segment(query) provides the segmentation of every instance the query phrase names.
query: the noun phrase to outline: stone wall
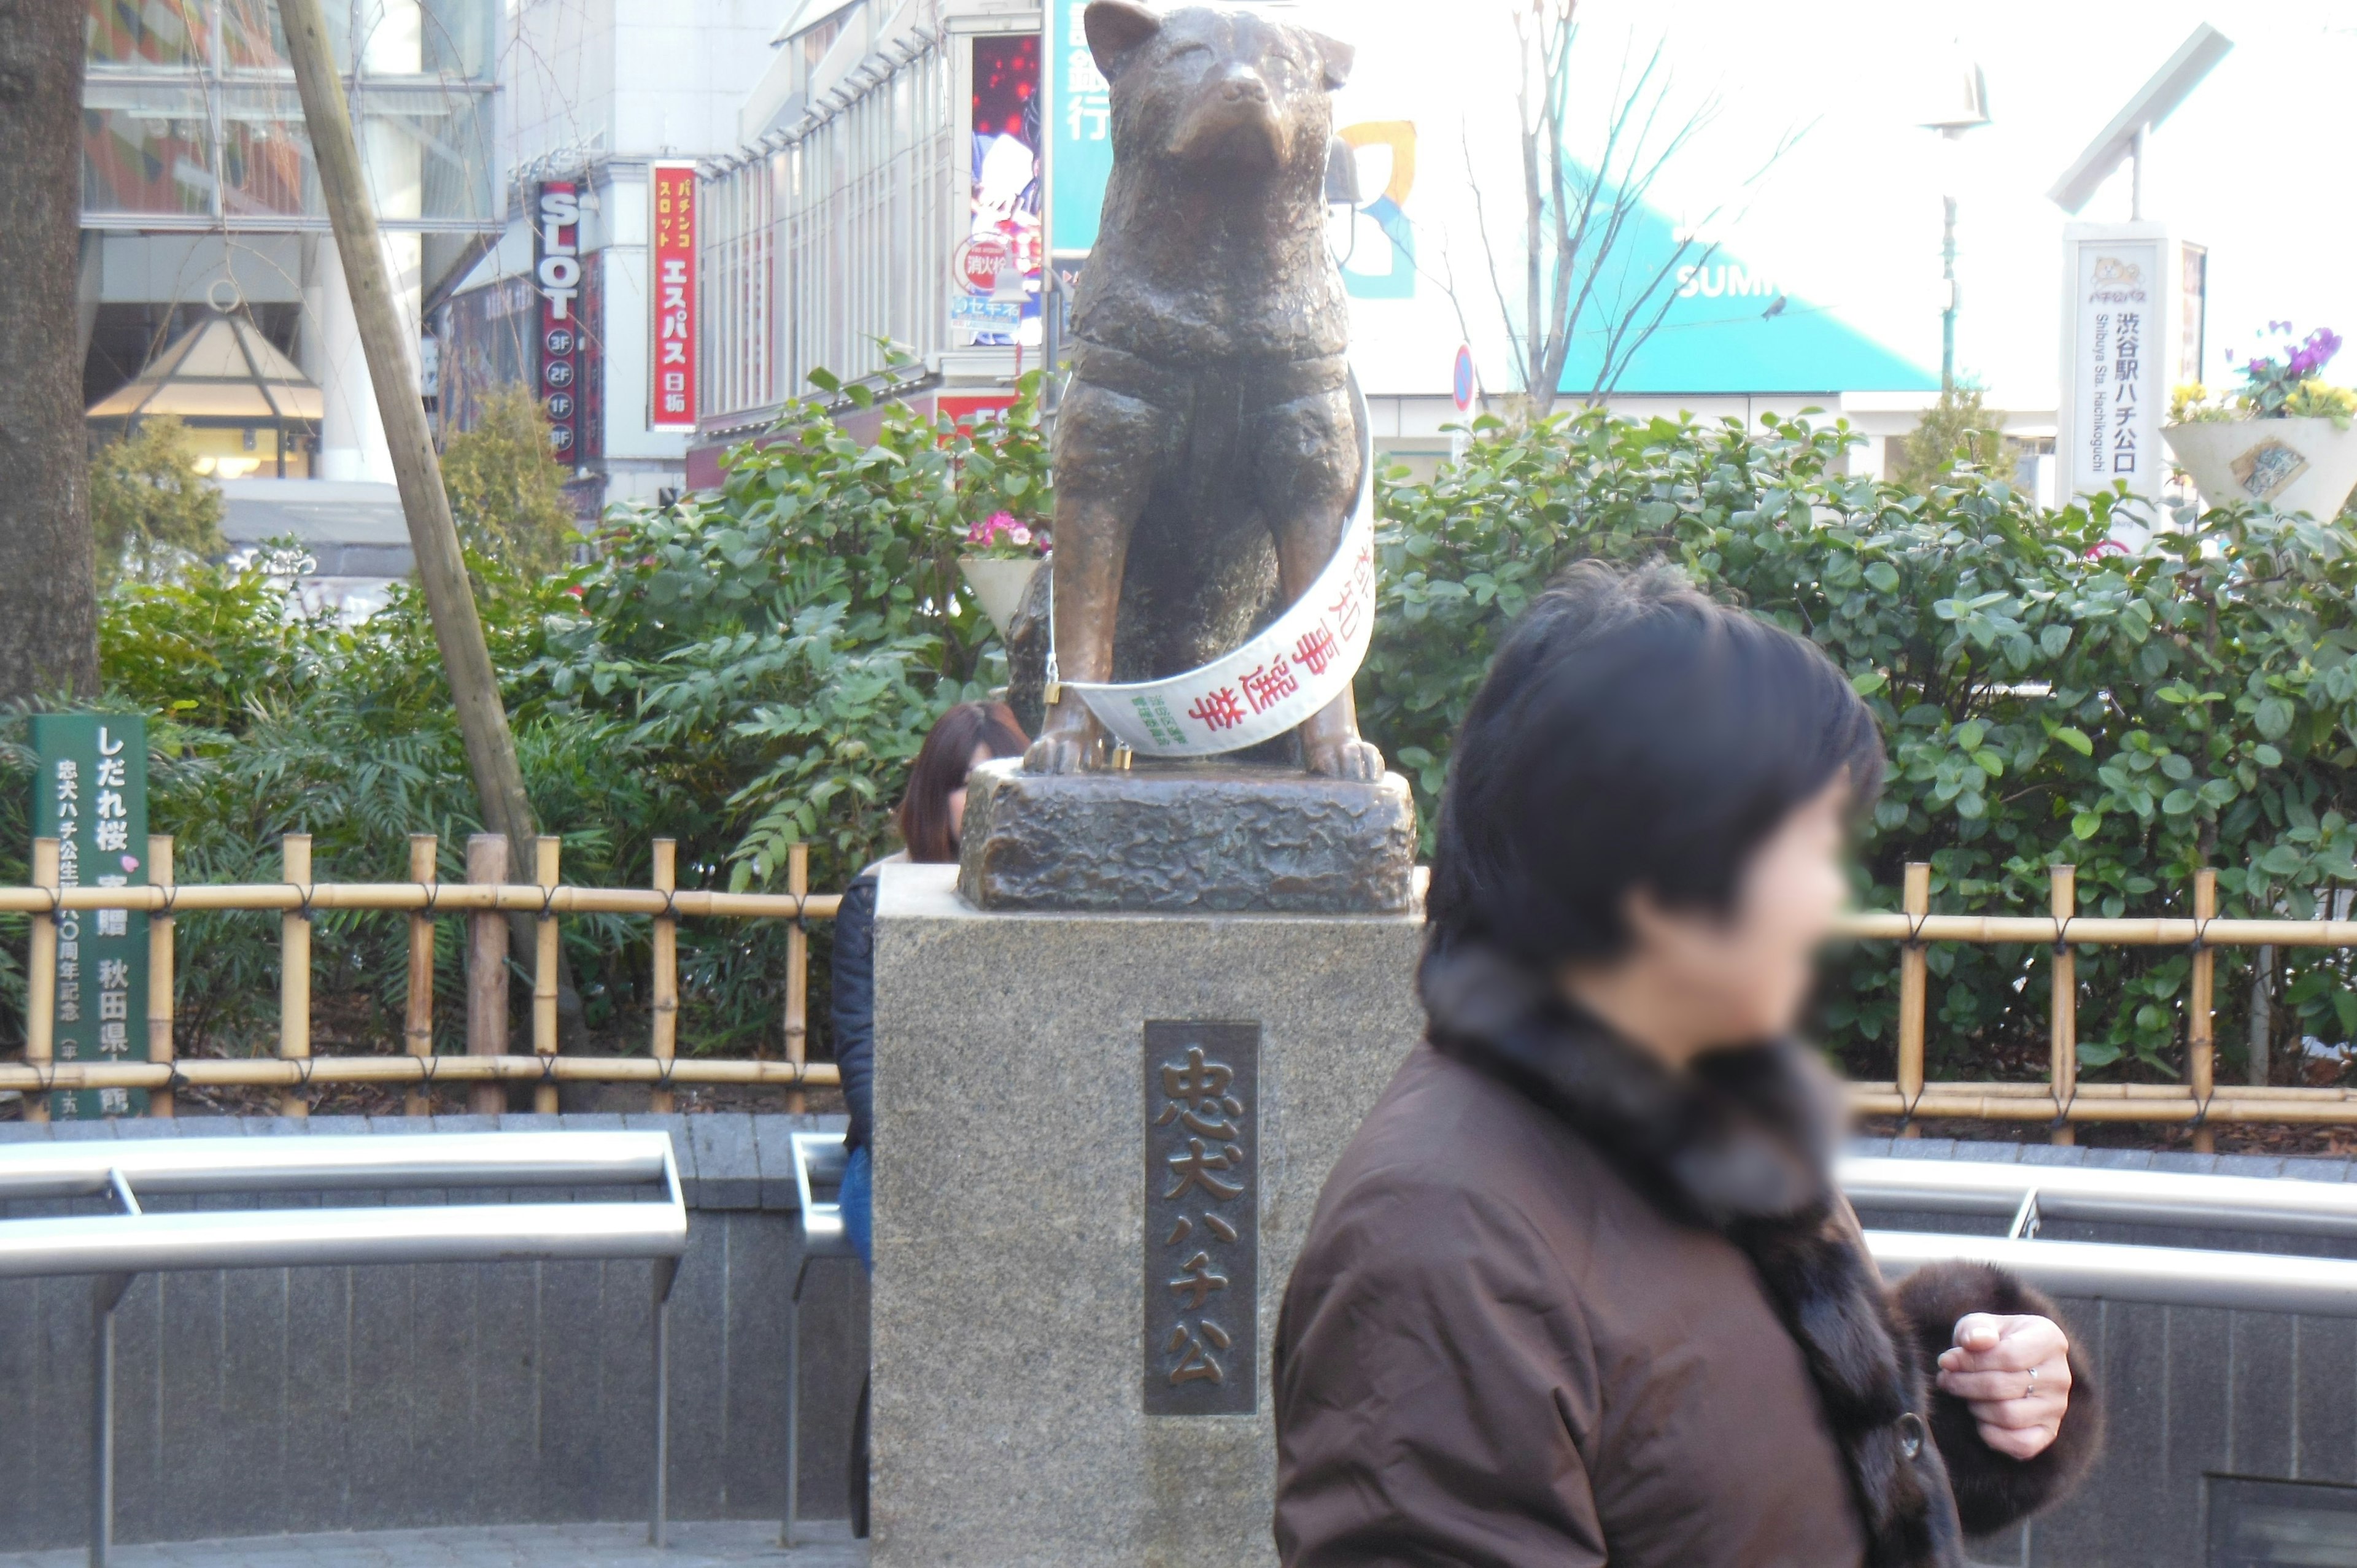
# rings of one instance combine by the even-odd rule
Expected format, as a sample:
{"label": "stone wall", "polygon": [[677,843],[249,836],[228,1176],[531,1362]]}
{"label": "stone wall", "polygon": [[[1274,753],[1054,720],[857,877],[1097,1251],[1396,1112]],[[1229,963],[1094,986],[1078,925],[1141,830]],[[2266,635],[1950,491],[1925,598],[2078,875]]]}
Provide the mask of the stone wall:
{"label": "stone wall", "polygon": [[[124,1297],[117,1316],[117,1540],[123,1541],[475,1524],[644,1520],[651,1505],[651,1266],[644,1262],[555,1262],[239,1271],[142,1276]],[[789,1133],[843,1124],[841,1118],[719,1115],[145,1120],[120,1123],[0,1124],[0,1143],[43,1137],[154,1137],[655,1128],[672,1132],[691,1212],[690,1244],[673,1294],[671,1512],[675,1519],[779,1519],[783,1509],[785,1316],[798,1255]],[[92,1316],[87,1280],[0,1281],[0,1551],[81,1545],[88,1534]],[[843,1517],[850,1416],[866,1361],[866,1284],[855,1262],[817,1264],[804,1298],[802,1493],[806,1518]],[[64,1207],[16,1203],[11,1217]],[[448,1201],[429,1191],[394,1202]]]}

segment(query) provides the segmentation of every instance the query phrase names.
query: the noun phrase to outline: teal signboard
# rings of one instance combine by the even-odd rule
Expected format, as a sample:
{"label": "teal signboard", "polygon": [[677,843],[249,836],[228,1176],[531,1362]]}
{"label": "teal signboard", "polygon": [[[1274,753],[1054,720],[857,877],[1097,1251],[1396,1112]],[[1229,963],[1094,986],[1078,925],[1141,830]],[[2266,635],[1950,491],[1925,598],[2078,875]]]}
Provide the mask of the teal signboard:
{"label": "teal signboard", "polygon": [[[1581,266],[1594,269],[1595,292],[1574,335],[1558,391],[1586,396],[1605,375],[1607,350],[1613,351],[1611,391],[1626,394],[1803,394],[1867,391],[1937,391],[1938,373],[1900,354],[1730,251],[1681,243],[1674,227],[1661,212],[1641,204],[1634,209],[1608,257],[1582,256]],[[1618,349],[1625,321],[1655,321],[1660,325],[1625,361]]]}
{"label": "teal signboard", "polygon": [[1084,258],[1094,247],[1113,163],[1110,91],[1090,51],[1082,21],[1088,0],[1046,0],[1045,64],[1049,85],[1044,137],[1047,148],[1049,245],[1055,258]]}
{"label": "teal signboard", "polygon": [[[111,714],[39,714],[30,720],[31,742],[38,757],[32,814],[34,835],[59,840],[60,886],[145,886],[147,838],[146,750],[143,718]],[[147,1061],[147,916],[116,909],[69,911],[58,916],[54,1057],[59,1062]],[[50,1112],[54,1120],[135,1115],[145,1111],[146,1091],[113,1089],[53,1093]]]}

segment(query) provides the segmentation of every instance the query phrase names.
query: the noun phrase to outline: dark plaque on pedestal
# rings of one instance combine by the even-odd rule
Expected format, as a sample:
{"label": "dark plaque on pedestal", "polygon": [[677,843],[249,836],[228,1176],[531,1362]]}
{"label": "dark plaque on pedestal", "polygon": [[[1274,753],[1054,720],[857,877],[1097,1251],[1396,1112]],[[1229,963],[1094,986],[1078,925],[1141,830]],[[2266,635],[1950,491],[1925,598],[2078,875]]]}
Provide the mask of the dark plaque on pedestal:
{"label": "dark plaque on pedestal", "polygon": [[1144,1413],[1178,1416],[1252,1414],[1256,1405],[1259,1172],[1257,1155],[1259,1024],[1148,1021],[1144,1028],[1145,1203]]}

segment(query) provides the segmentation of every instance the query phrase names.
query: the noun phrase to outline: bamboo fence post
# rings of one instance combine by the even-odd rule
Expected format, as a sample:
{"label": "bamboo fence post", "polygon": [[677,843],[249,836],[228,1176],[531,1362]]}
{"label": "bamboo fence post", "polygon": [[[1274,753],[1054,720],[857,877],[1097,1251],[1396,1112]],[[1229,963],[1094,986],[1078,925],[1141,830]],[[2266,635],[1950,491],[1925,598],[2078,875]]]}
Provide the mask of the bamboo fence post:
{"label": "bamboo fence post", "polygon": [[[1927,977],[1926,956],[1922,943],[1910,940],[1901,950],[1900,983],[1897,1087],[1906,1110],[1900,1135],[1907,1139],[1921,1136],[1911,1113],[1923,1094]],[[1931,867],[1928,863],[1908,863],[1904,875],[1902,906],[1905,912],[1917,920],[1929,913]]]}
{"label": "bamboo fence post", "polygon": [[[677,920],[665,913],[655,918],[653,924],[652,969],[652,1057],[664,1069],[666,1077],[676,1054],[678,1000]],[[653,890],[668,896],[676,890],[676,841],[659,837],[652,844]],[[650,1093],[650,1112],[667,1114],[675,1109],[674,1092],[659,1083]]]}
{"label": "bamboo fence post", "polygon": [[2205,867],[2195,872],[2194,913],[2198,931],[2191,959],[2189,1005],[2189,1080],[2202,1120],[2192,1130],[2193,1147],[2197,1153],[2215,1153],[2215,1133],[2205,1119],[2214,1093],[2214,952],[2205,940],[2208,923],[2216,918],[2216,871]]}
{"label": "bamboo fence post", "polygon": [[[147,1006],[147,1053],[150,1062],[171,1063],[177,1058],[173,1029],[175,977],[175,923],[168,900],[149,920],[149,968]],[[150,885],[168,889],[174,882],[174,839],[167,835],[150,835],[146,843]],[[174,1090],[167,1087],[150,1091],[149,1115],[160,1118],[175,1118],[177,1108]]]}
{"label": "bamboo fence post", "polygon": [[[544,834],[535,840],[535,883],[544,892],[544,913],[536,919],[536,940],[533,973],[533,1050],[544,1061],[559,1054],[557,980],[560,935],[557,918],[546,905],[546,896],[553,893],[559,884],[561,838]],[[560,1098],[554,1078],[544,1079],[535,1090],[534,1110],[541,1114],[557,1114]]]}
{"label": "bamboo fence post", "polygon": [[[504,915],[495,910],[481,910],[469,918],[467,1033],[468,1055],[474,1057],[505,1056],[508,1043],[508,924]],[[466,875],[470,885],[500,885],[506,881],[510,840],[502,833],[477,833],[468,838]],[[504,1109],[505,1094],[497,1081],[478,1082],[471,1093],[471,1110],[478,1114],[498,1114]]]}
{"label": "bamboo fence post", "polygon": [[[431,915],[421,911],[408,918],[408,966],[404,1034],[408,1055],[430,1059],[435,1053],[433,1015],[435,972],[436,924]],[[411,834],[409,869],[411,880],[430,889],[438,884],[438,841],[435,834]],[[410,1116],[426,1116],[432,1113],[432,1094],[423,1086],[405,1096],[404,1110]]]}
{"label": "bamboo fence post", "polygon": [[[307,901],[311,893],[311,835],[289,832],[282,841],[282,880],[303,890],[304,905],[282,913],[281,1058],[307,1062],[311,1057],[310,1026],[310,918]],[[296,1118],[307,1117],[310,1106],[304,1086],[298,1084],[281,1094],[281,1114]]]}
{"label": "bamboo fence post", "polygon": [[2271,981],[2275,965],[2275,948],[2270,944],[2256,948],[2252,971],[2248,1033],[2249,1061],[2246,1079],[2251,1087],[2265,1089],[2270,1082],[2269,1060],[2272,1033]]}
{"label": "bamboo fence post", "polygon": [[[788,1058],[798,1069],[807,1065],[808,936],[804,921],[799,910],[789,935],[787,985],[784,1025]],[[788,890],[799,900],[807,897],[809,889],[809,855],[807,843],[797,843],[790,847]],[[785,1097],[787,1113],[802,1113],[805,1109],[805,1094],[798,1088],[789,1090]]]}
{"label": "bamboo fence post", "polygon": [[[27,1006],[25,1057],[28,1066],[48,1067],[54,1059],[55,1002],[58,957],[58,923],[54,913],[36,913],[31,918],[27,965]],[[32,879],[35,886],[53,893],[59,886],[59,841],[52,836],[33,840]],[[50,1121],[51,1097],[47,1092],[27,1090],[22,1104],[22,1116],[28,1122]]]}
{"label": "bamboo fence post", "polygon": [[2056,1105],[2056,1122],[2050,1133],[2050,1143],[2058,1146],[2075,1144],[2075,1131],[2068,1117],[2077,1091],[2076,994],[2075,951],[2062,937],[2075,913],[2075,865],[2050,866],[2050,912],[2058,923],[2053,960],[2050,1028],[2050,1081]]}

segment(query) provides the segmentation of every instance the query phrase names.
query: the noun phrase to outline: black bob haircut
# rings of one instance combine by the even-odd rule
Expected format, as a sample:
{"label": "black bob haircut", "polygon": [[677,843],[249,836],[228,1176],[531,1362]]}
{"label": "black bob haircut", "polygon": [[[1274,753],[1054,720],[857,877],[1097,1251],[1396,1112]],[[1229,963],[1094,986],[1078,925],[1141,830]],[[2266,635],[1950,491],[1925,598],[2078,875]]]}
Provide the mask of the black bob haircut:
{"label": "black bob haircut", "polygon": [[1474,940],[1549,972],[1566,961],[1612,958],[1627,945],[1626,897],[1641,886],[1668,908],[1728,911],[1746,860],[1791,812],[1846,773],[1857,810],[1869,806],[1881,787],[1885,758],[1873,716],[1843,674],[1812,642],[1702,596],[1674,570],[1656,566],[1628,575],[1588,561],[1561,575],[1510,633],[1462,726],[1444,795],[1427,908],[1435,950]]}

